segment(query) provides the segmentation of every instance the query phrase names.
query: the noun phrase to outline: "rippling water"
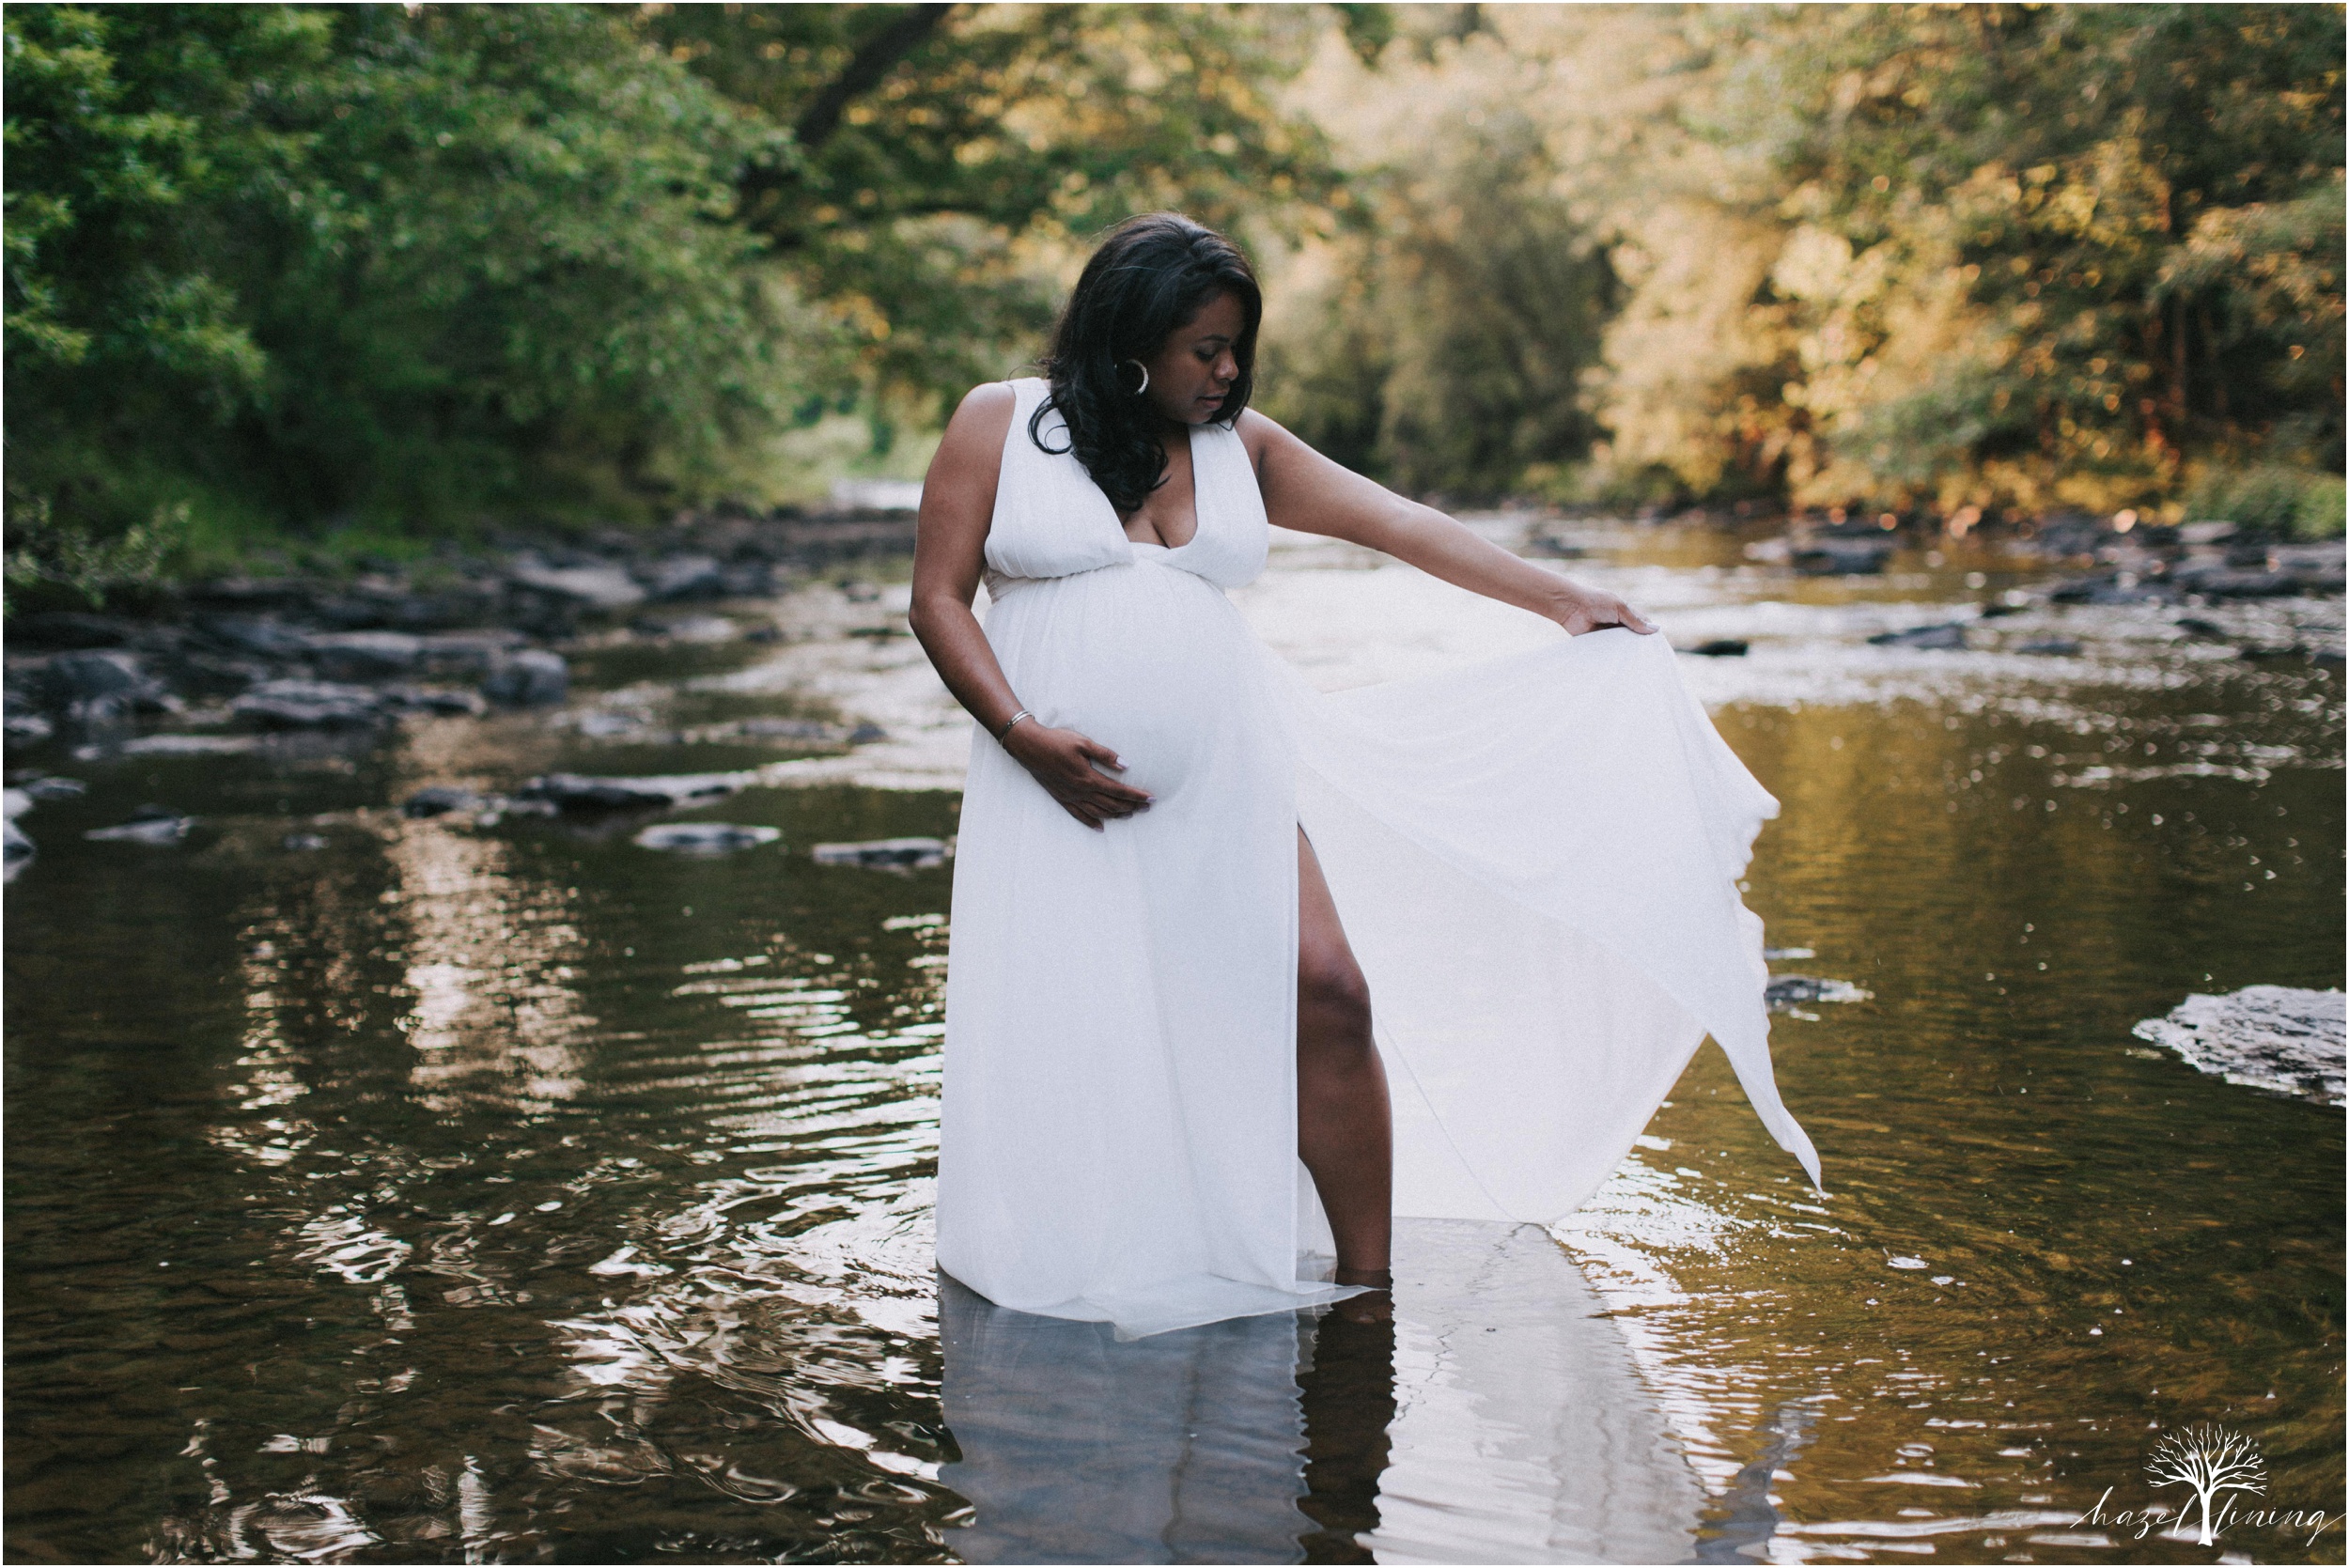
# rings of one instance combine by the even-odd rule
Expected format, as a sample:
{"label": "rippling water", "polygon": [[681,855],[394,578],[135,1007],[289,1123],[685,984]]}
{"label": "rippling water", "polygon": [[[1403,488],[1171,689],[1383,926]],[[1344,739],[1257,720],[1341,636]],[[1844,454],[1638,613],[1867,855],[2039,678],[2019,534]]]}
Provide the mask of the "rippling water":
{"label": "rippling water", "polygon": [[[2341,687],[2338,666],[2242,660],[2143,607],[2040,609],[1976,625],[1962,654],[1872,648],[1867,634],[1947,618],[2030,580],[1994,562],[1900,560],[1883,581],[1797,584],[1708,535],[1588,529],[1581,571],[1655,609],[1675,642],[1747,638],[1746,659],[1687,661],[1727,737],[1786,807],[1762,839],[1748,894],[1797,970],[1869,993],[1785,1015],[1776,1034],[1781,1088],[1822,1148],[1829,1189],[1813,1194],[1754,1125],[1717,1053],[1701,1056],[1614,1182],[1561,1233],[1408,1225],[1394,1314],[1251,1321],[1127,1345],[937,1290],[927,1227],[949,875],[816,865],[815,842],[953,832],[963,730],[890,608],[815,588],[784,606],[788,645],[586,650],[587,691],[566,716],[422,722],[381,750],[293,744],[235,757],[12,756],[92,785],[25,818],[40,855],[8,892],[8,1550],[16,1560],[2210,1560],[2109,1515],[2161,1500],[2141,1466],[2164,1431],[2218,1421],[2262,1445],[2268,1491],[2237,1508],[2342,1509],[2341,1112],[2208,1078],[2128,1033],[2196,990],[2342,982]],[[1242,604],[1268,638],[1328,686],[1436,666],[1549,635],[1540,624],[1342,549],[1292,542]],[[428,782],[506,786],[550,766],[613,773],[765,766],[767,784],[691,817],[779,827],[781,845],[696,861],[540,819],[407,821],[387,806]],[[892,738],[840,756],[677,736],[751,714],[874,718]],[[2340,603],[2283,602],[2211,613],[2255,642],[2340,642]],[[178,849],[81,841],[152,800],[204,819]],[[2341,1543],[2246,1520],[2220,1545],[2261,1560],[2338,1560]],[[2060,634],[2077,655],[2018,652]]]}

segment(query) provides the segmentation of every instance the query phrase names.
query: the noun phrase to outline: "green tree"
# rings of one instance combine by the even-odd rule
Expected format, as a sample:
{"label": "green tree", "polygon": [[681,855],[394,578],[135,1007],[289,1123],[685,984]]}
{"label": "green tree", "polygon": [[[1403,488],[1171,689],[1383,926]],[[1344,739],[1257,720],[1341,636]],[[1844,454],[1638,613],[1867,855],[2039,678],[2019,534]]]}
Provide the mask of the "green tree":
{"label": "green tree", "polygon": [[[739,174],[742,221],[768,239],[810,297],[828,302],[860,341],[874,378],[932,414],[975,381],[1001,375],[1037,349],[1075,248],[1131,212],[1172,207],[1244,236],[1327,207],[1341,194],[1326,137],[1275,97],[1325,22],[1307,11],[1198,5],[927,5],[648,7],[645,27],[670,54],[775,129],[778,137]],[[1382,9],[1342,7],[1340,21],[1363,40],[1376,39]]]}
{"label": "green tree", "polygon": [[1747,208],[1788,226],[1758,306],[1783,306],[1797,353],[1783,424],[1797,436],[1797,488],[1923,499],[2114,505],[2175,495],[2196,465],[2263,457],[2338,471],[2341,461],[2342,16],[2339,7],[2057,6],[1843,7],[1798,12],[1701,12],[1694,41],[1719,62],[1720,85],[1701,129],[1766,176]]}

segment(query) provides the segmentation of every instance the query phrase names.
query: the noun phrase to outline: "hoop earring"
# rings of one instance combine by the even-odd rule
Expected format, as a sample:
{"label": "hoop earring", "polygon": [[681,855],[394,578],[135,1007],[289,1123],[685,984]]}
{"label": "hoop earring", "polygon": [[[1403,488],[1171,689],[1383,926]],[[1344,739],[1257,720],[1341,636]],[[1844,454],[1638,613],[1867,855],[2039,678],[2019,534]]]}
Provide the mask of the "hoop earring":
{"label": "hoop earring", "polygon": [[1142,379],[1141,383],[1131,395],[1138,396],[1145,393],[1149,384],[1149,373],[1146,365],[1137,359],[1129,359],[1122,363],[1134,364],[1141,372]]}

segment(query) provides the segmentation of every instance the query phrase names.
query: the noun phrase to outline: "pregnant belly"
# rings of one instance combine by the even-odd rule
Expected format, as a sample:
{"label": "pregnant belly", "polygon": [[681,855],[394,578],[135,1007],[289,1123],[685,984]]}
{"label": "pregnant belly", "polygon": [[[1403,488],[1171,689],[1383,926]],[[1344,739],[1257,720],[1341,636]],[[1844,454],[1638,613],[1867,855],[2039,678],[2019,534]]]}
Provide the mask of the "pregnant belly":
{"label": "pregnant belly", "polygon": [[1000,606],[1012,625],[988,628],[1019,699],[1050,724],[1072,728],[1114,750],[1126,765],[1120,780],[1153,793],[1161,813],[1214,777],[1268,766],[1279,754],[1270,715],[1255,677],[1256,651],[1236,612],[1216,588],[1174,568],[1143,566],[1084,574],[1025,591]]}

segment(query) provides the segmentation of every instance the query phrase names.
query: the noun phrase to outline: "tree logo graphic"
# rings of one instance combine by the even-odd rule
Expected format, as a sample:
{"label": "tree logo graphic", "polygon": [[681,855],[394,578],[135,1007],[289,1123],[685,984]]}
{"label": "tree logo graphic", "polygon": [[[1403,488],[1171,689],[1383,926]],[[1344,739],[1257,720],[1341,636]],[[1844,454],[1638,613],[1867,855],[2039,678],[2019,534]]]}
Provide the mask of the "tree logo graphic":
{"label": "tree logo graphic", "polygon": [[2213,1424],[2201,1424],[2164,1436],[2144,1467],[2156,1488],[2179,1483],[2191,1488],[2202,1513],[2200,1545],[2208,1545],[2216,1542],[2213,1508],[2218,1497],[2231,1490],[2263,1496],[2267,1476],[2257,1445],[2248,1436]]}

